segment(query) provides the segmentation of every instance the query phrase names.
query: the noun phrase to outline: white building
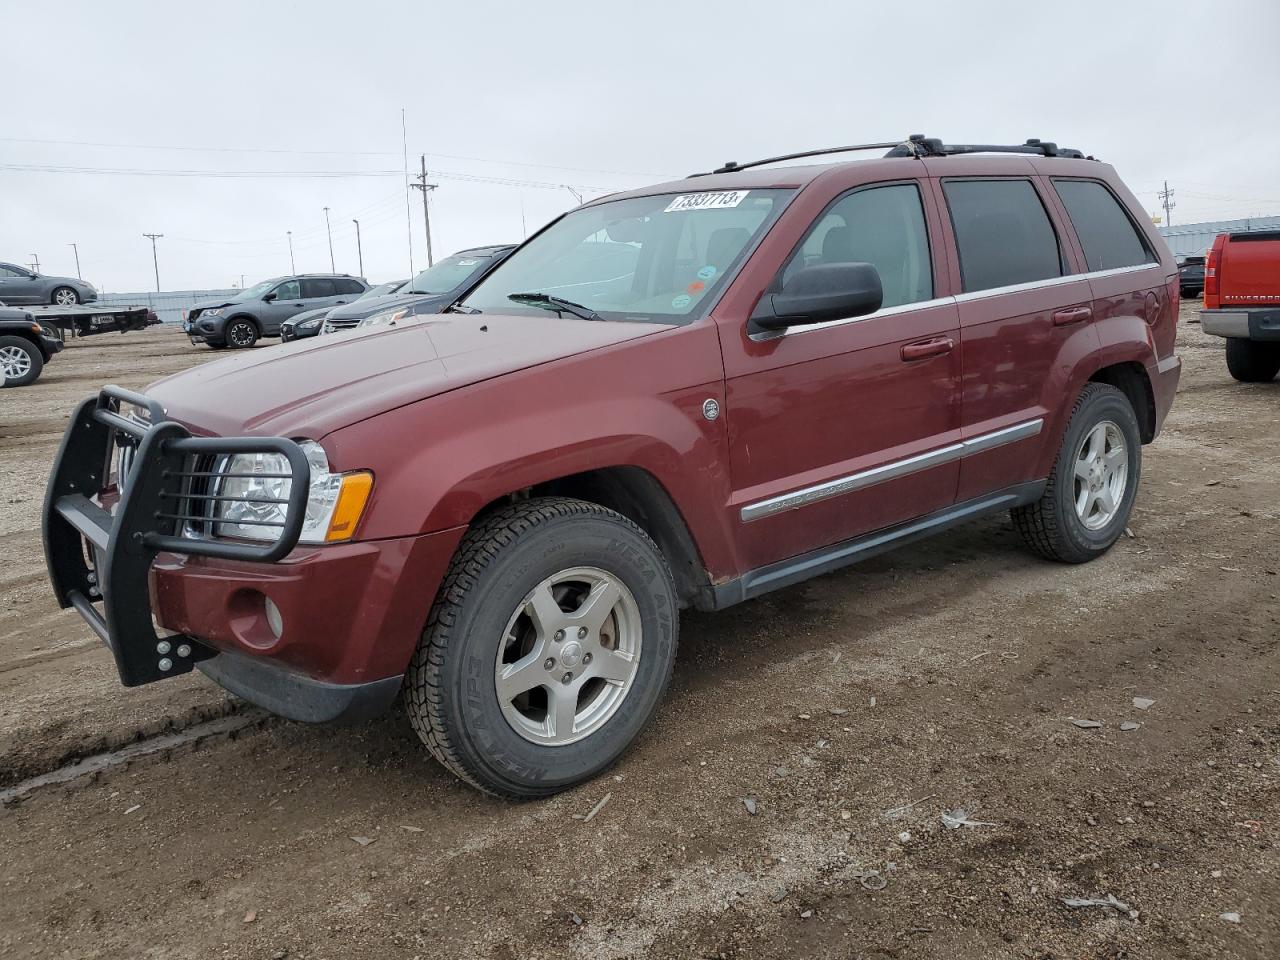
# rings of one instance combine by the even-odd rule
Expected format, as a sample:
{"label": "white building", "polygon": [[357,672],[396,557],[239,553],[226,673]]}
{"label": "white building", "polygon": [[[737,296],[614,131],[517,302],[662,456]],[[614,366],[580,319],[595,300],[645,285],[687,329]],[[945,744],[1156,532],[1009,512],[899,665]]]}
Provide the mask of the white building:
{"label": "white building", "polygon": [[1218,221],[1159,227],[1159,231],[1164,237],[1172,251],[1179,260],[1187,256],[1205,256],[1214,239],[1220,233],[1267,231],[1280,231],[1280,216],[1270,216],[1224,221]]}

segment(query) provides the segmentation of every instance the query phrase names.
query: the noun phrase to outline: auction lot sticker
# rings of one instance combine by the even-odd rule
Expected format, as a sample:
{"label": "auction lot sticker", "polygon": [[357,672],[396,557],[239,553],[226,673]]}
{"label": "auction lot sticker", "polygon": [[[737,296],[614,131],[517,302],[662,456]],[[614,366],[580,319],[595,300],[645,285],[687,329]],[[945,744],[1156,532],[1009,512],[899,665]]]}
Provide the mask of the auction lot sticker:
{"label": "auction lot sticker", "polygon": [[721,191],[681,195],[674,198],[662,212],[667,213],[703,209],[719,209],[736,207],[746,198],[749,191]]}

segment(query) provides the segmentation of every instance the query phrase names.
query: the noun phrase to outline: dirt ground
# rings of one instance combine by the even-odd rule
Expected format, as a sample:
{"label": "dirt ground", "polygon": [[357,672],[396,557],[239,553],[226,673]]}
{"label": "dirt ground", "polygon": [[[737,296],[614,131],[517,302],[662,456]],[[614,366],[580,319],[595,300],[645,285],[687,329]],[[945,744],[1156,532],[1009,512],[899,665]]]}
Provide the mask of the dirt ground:
{"label": "dirt ground", "polygon": [[[1182,324],[1183,385],[1162,437],[1148,449],[1131,534],[1103,559],[1079,568],[1048,564],[1025,551],[1002,516],[716,615],[686,615],[674,685],[653,727],[609,775],[549,801],[513,805],[461,787],[421,749],[401,714],[356,727],[311,727],[245,716],[247,726],[28,794],[0,808],[0,956],[82,958],[834,958],[1276,958],[1280,949],[1280,384],[1241,386],[1227,376],[1220,341]],[[76,615],[55,609],[40,554],[39,505],[50,462],[73,402],[108,381],[132,387],[212,357],[170,328],[73,342],[33,388],[0,391],[0,790],[92,754],[246,711],[198,674],[127,691],[119,686],[108,656]],[[1067,907],[1063,899],[1111,897],[1127,908]],[[959,807],[978,825],[944,826],[942,815]],[[1101,720],[1101,728],[1079,729],[1070,719]]]}

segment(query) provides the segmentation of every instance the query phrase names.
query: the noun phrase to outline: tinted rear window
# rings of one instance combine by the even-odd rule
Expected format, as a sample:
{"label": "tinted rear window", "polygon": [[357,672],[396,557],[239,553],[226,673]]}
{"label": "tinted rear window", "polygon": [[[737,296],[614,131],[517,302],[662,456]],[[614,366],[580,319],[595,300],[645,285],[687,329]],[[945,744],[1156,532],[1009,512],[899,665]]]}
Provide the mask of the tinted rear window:
{"label": "tinted rear window", "polygon": [[1056,235],[1046,212],[1031,182],[1027,180],[945,180],[943,186],[956,237],[964,291],[969,292],[1037,281],[1062,275],[1062,259]]}
{"label": "tinted rear window", "polygon": [[1092,181],[1070,180],[1054,180],[1054,185],[1067,210],[1086,257],[1089,271],[1112,269],[1155,262],[1155,258],[1139,235],[1132,221],[1111,192],[1103,184]]}

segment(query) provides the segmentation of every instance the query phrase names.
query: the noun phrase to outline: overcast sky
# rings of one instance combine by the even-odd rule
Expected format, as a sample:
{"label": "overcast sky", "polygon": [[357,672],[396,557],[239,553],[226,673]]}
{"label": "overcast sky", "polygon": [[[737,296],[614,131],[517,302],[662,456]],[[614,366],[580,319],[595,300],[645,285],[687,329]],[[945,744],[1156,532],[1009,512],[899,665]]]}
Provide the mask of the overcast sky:
{"label": "overcast sky", "polygon": [[0,260],[28,264],[38,254],[41,272],[75,275],[72,242],[78,243],[83,276],[109,292],[153,288],[150,232],[160,233],[159,266],[163,289],[219,288],[291,272],[286,232],[292,229],[298,271],[330,269],[323,208],[329,206],[336,268],[358,272],[354,217],[361,220],[365,275],[377,282],[409,273],[408,226],[412,225],[414,265],[426,265],[421,201],[415,191],[406,215],[401,129],[403,107],[412,174],[423,152],[433,175],[432,224],[436,257],[469,245],[512,241],[576,203],[564,183],[589,197],[739,160],[820,146],[894,139],[918,131],[953,142],[1018,142],[1036,135],[1111,161],[1151,212],[1163,179],[1177,191],[1173,222],[1280,213],[1280,1],[1200,3],[1078,2],[1063,4],[963,2],[880,4],[825,2],[459,3],[222,1],[217,3],[9,1],[1,9],[7,96],[0,98]]}

